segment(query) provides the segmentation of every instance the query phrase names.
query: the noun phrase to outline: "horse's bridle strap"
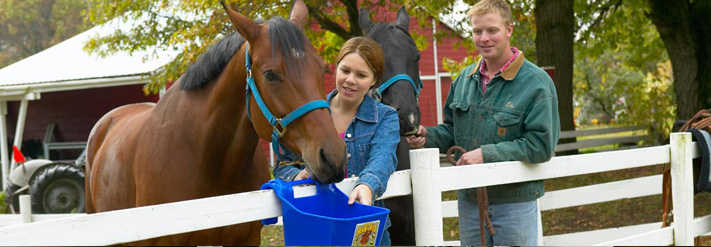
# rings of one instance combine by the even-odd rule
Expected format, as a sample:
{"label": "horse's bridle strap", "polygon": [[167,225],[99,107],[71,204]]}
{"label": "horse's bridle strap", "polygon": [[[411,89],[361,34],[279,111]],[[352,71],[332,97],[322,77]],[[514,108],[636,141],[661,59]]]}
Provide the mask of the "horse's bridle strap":
{"label": "horse's bridle strap", "polygon": [[273,115],[266,105],[257,87],[251,72],[251,60],[249,54],[249,43],[245,43],[246,47],[245,54],[245,66],[247,73],[246,100],[247,114],[251,120],[251,114],[249,109],[250,91],[254,98],[257,104],[264,116],[273,127],[272,140],[272,147],[277,155],[281,156],[278,148],[279,146],[279,138],[283,136],[285,133],[287,125],[295,120],[311,111],[321,108],[326,108],[330,111],[329,104],[324,100],[315,100],[301,106],[282,118],[278,118]]}
{"label": "horse's bridle strap", "polygon": [[411,77],[405,74],[399,74],[392,77],[385,82],[374,91],[374,95],[377,100],[380,101],[382,97],[383,92],[392,85],[396,82],[400,80],[405,80],[411,83],[412,86],[416,96],[419,96],[421,88],[423,88],[423,84],[420,80],[418,86]]}

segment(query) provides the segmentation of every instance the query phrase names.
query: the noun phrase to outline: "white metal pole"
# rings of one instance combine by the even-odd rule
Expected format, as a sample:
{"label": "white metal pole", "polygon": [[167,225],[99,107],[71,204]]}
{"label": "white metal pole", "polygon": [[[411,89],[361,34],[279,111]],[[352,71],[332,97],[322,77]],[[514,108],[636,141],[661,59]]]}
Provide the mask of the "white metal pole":
{"label": "white metal pole", "polygon": [[9,173],[9,163],[7,141],[7,130],[6,123],[7,105],[7,101],[1,101],[0,104],[0,157],[1,161],[0,162],[2,166],[2,182],[1,180],[3,190],[6,190],[9,185],[8,183]]}
{"label": "white metal pole", "polygon": [[441,196],[439,168],[439,154],[438,149],[431,148],[425,149],[410,150],[412,187],[413,191],[413,200],[415,223],[415,231],[416,245],[421,246],[440,246],[444,244],[443,233],[442,200]]}
{"label": "white metal pole", "polygon": [[670,138],[671,158],[672,198],[674,207],[673,208],[674,221],[673,225],[674,229],[674,241],[676,246],[689,246],[694,244],[693,213],[694,213],[693,194],[692,153],[691,142],[692,144],[691,133],[672,133]]}
{"label": "white metal pole", "polygon": [[537,206],[537,236],[537,245],[540,246],[544,246],[543,240],[542,221],[542,216],[540,202],[540,198],[536,200]]}
{"label": "white metal pole", "polygon": [[[21,146],[23,138],[23,134],[25,125],[28,106],[28,100],[24,98],[21,102],[18,114],[17,121],[16,130],[15,132],[14,143],[13,145],[17,146],[17,148],[21,150]],[[11,162],[11,166],[9,167],[13,168],[17,165],[13,158],[10,162]]]}
{"label": "white metal pole", "polygon": [[435,37],[436,31],[436,20],[432,17],[433,33],[432,37],[433,39],[433,52],[434,66],[435,84],[436,102],[437,124],[443,124],[443,110],[442,93],[442,89],[441,78],[438,71],[439,67],[439,64],[437,50],[437,41]]}
{"label": "white metal pole", "polygon": [[268,146],[269,151],[270,163],[270,169],[272,169],[274,168],[276,164],[275,163],[275,153],[272,147],[272,143],[270,141]]}
{"label": "white metal pole", "polygon": [[22,223],[28,223],[32,222],[32,217],[31,202],[30,195],[20,195],[19,198],[20,212],[22,220]]}

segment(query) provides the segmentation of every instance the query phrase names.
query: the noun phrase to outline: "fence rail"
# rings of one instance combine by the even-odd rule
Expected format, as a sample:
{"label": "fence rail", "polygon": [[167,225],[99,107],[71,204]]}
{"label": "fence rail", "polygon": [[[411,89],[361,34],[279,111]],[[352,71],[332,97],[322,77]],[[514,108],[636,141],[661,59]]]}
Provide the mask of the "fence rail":
{"label": "fence rail", "polygon": [[[437,245],[450,244],[457,245],[458,241],[443,242],[442,217],[456,217],[456,202],[441,202],[441,192],[460,189],[542,179],[547,179],[647,166],[671,162],[673,179],[675,224],[662,230],[656,223],[542,237],[542,243],[548,245],[691,245],[694,237],[706,234],[711,230],[711,215],[692,220],[693,200],[691,186],[691,158],[700,156],[699,151],[692,142],[688,133],[673,133],[671,145],[599,153],[554,157],[551,161],[539,164],[530,164],[519,162],[502,162],[471,166],[439,167],[439,156],[436,149],[411,150],[412,170],[395,172],[390,180],[384,198],[413,194],[416,216],[417,245]],[[57,219],[0,227],[0,237],[3,245],[112,245],[163,236],[235,224],[281,216],[281,203],[271,190],[256,191],[180,202]],[[541,211],[660,193],[661,188],[659,175],[556,191],[547,192],[540,202]],[[315,186],[307,185],[294,188],[296,197],[315,194]],[[348,194],[356,184],[356,179],[352,178],[339,183],[338,187]],[[41,220],[44,216],[33,216],[33,220]],[[86,236],[100,236],[92,239]]]}
{"label": "fence rail", "polygon": [[[626,144],[637,143],[645,138],[646,134],[632,133],[633,135],[617,137],[606,137],[583,140],[576,140],[575,142],[565,143],[560,143],[555,147],[555,152],[560,152],[564,151],[577,150],[583,148],[595,147],[612,144]],[[631,126],[627,127],[607,128],[600,129],[580,130],[561,131],[560,139],[572,138],[586,136],[590,136],[628,132],[633,131],[644,130],[647,128],[643,126]]]}

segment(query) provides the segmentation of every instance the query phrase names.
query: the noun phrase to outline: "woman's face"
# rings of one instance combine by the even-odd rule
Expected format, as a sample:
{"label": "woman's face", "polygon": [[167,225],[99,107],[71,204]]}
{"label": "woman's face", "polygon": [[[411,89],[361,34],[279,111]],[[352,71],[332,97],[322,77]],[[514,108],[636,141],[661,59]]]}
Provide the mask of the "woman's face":
{"label": "woman's face", "polygon": [[376,83],[373,70],[368,65],[364,59],[359,54],[354,52],[344,56],[338,65],[336,76],[336,87],[338,91],[338,95],[342,100],[349,101],[360,104],[367,91]]}

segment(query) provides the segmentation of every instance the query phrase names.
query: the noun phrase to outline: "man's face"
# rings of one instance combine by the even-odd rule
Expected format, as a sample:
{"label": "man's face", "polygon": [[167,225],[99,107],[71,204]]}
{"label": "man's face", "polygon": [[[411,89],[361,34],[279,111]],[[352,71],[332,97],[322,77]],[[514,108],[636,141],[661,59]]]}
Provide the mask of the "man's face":
{"label": "man's face", "polygon": [[475,15],[470,19],[473,30],[473,38],[476,48],[485,59],[491,61],[498,61],[507,49],[510,49],[509,38],[513,31],[513,24],[506,25],[501,16],[497,13],[489,13],[484,15]]}

